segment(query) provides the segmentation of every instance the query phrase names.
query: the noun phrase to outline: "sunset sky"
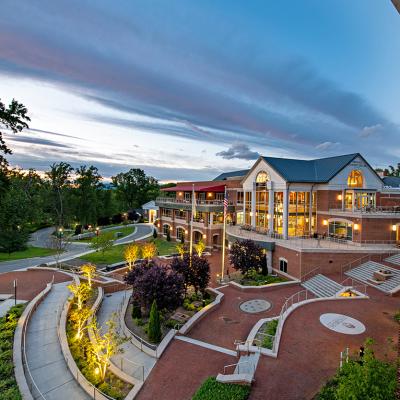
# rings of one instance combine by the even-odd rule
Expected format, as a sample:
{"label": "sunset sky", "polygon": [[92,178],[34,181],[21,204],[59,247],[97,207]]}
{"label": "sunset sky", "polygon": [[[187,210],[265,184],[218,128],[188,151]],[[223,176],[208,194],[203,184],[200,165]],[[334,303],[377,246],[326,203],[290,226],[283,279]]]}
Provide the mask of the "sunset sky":
{"label": "sunset sky", "polygon": [[249,167],[259,155],[310,158],[360,152],[376,167],[400,162],[400,16],[389,0],[219,1],[106,1],[2,0],[0,19],[0,99],[7,104],[14,97],[29,108],[31,130],[16,135],[6,134],[6,141],[15,152],[9,159],[13,165],[45,171],[52,162],[67,161],[74,165],[94,164],[105,177],[138,166],[160,180],[210,179],[224,171]]}

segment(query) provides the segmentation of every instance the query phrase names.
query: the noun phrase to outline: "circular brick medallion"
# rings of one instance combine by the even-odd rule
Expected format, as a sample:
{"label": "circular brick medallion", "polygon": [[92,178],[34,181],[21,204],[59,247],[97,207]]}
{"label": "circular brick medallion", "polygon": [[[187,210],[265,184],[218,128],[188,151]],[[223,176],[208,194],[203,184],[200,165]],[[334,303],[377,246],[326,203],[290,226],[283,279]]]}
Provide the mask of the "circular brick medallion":
{"label": "circular brick medallion", "polygon": [[252,299],[254,300],[249,300],[242,303],[241,303],[239,307],[240,307],[241,311],[248,313],[257,313],[269,310],[272,306],[272,305],[269,301],[262,299]]}

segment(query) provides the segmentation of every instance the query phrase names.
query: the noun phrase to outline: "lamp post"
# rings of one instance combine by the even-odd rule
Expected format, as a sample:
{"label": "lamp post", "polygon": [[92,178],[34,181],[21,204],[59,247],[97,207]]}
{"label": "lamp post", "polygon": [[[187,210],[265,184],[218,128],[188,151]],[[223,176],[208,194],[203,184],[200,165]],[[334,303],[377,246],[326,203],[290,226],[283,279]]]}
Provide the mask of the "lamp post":
{"label": "lamp post", "polygon": [[96,227],[96,236],[98,237],[99,236],[100,228],[98,227]]}
{"label": "lamp post", "polygon": [[58,233],[58,237],[61,239],[63,235],[63,228],[59,228]]}

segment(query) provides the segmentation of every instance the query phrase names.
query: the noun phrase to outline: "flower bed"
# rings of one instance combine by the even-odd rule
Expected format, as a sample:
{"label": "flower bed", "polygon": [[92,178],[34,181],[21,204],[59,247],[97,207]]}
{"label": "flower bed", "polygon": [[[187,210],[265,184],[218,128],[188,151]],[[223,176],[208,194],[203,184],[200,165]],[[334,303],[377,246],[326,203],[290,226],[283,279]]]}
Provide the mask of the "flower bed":
{"label": "flower bed", "polygon": [[7,312],[8,318],[5,316],[0,319],[0,398],[3,399],[17,400],[22,399],[14,374],[13,355],[13,339],[18,320],[22,313],[25,307],[25,304],[20,304],[13,307]]}
{"label": "flower bed", "polygon": [[221,383],[216,381],[215,377],[211,377],[206,379],[194,395],[192,400],[244,400],[248,399],[251,390],[250,386],[235,384]]}
{"label": "flower bed", "polygon": [[[161,340],[166,336],[170,329],[174,329],[178,326],[182,326],[186,321],[182,319],[174,319],[173,317],[177,315],[184,315],[188,317],[187,320],[210,303],[214,301],[216,295],[206,292],[204,298],[199,294],[192,293],[185,297],[182,306],[171,312],[164,310],[160,315],[162,335]],[[139,318],[132,318],[132,312],[133,306],[130,302],[125,317],[125,323],[130,330],[138,336],[146,341],[149,341],[148,336],[148,329],[149,317],[147,316]]]}
{"label": "flower bed", "polygon": [[[132,388],[132,385],[120,379],[112,373],[107,371],[104,381],[102,381],[96,372],[96,368],[93,362],[93,349],[86,330],[80,340],[76,340],[77,332],[70,318],[68,318],[67,321],[66,331],[69,347],[73,358],[79,369],[88,381],[99,389],[103,393],[117,400],[123,400]],[[97,297],[97,290],[95,287],[92,291],[90,296],[85,305],[90,308],[94,303]],[[71,314],[76,306],[74,303],[69,310],[69,317]]]}
{"label": "flower bed", "polygon": [[244,286],[259,286],[271,284],[276,283],[286,282],[289,280],[280,276],[264,275],[255,271],[256,270],[250,270],[246,275],[242,275],[235,279],[236,282]]}

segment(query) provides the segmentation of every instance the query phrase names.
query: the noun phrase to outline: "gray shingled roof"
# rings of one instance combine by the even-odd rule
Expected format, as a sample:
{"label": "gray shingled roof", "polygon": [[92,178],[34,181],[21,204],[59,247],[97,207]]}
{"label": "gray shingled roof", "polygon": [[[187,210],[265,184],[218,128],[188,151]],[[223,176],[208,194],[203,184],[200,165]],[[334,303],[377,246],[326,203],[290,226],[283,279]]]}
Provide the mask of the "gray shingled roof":
{"label": "gray shingled roof", "polygon": [[387,176],[382,178],[383,181],[385,186],[392,187],[400,187],[400,177]]}
{"label": "gray shingled roof", "polygon": [[214,181],[225,180],[229,178],[236,177],[242,177],[246,175],[250,170],[248,169],[244,170],[233,171],[224,173],[223,173],[214,178]]}
{"label": "gray shingled roof", "polygon": [[331,179],[355,158],[361,154],[355,153],[353,154],[346,155],[310,160],[286,159],[282,158],[266,157],[262,158],[269,164],[288,182],[312,182],[318,183],[327,182]]}

